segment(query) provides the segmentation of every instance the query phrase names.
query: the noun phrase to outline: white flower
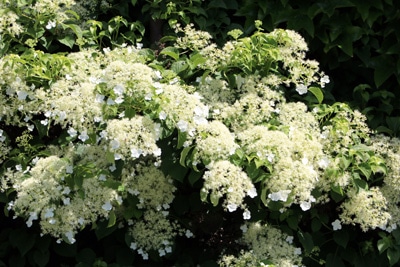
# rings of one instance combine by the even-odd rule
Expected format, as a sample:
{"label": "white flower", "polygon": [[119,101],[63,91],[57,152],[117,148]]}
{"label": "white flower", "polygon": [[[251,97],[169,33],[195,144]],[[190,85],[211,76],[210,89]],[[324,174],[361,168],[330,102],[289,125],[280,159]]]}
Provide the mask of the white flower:
{"label": "white flower", "polygon": [[44,27],[49,30],[55,27],[56,27],[56,22],[54,21],[48,21],[47,25]]}
{"label": "white flower", "polygon": [[130,151],[131,151],[131,157],[134,158],[139,158],[140,156],[143,152],[141,149],[132,148]]}
{"label": "white flower", "polygon": [[106,211],[110,211],[112,208],[112,206],[110,202],[108,201],[102,206],[102,210],[103,209]]}
{"label": "white flower", "polygon": [[30,212],[30,216],[27,221],[26,223],[28,227],[31,227],[32,226],[32,222],[33,220],[37,220],[38,219],[37,214],[36,212]]}
{"label": "white flower", "polygon": [[304,211],[306,211],[310,209],[311,207],[311,202],[309,201],[305,202],[307,201],[302,201],[300,204],[301,209]]}
{"label": "white flower", "polygon": [[98,178],[100,181],[106,181],[106,175],[104,174],[100,174]]}
{"label": "white flower", "polygon": [[294,237],[292,236],[287,236],[286,241],[290,244],[294,243],[293,242]]}
{"label": "white flower", "polygon": [[50,218],[54,217],[54,211],[53,213],[54,209],[55,208],[48,208],[46,211],[45,216],[44,214],[44,218]]}
{"label": "white flower", "polygon": [[182,132],[186,132],[188,128],[188,123],[185,121],[181,120],[179,121],[178,121],[177,125],[178,129]]}
{"label": "white flower", "polygon": [[185,235],[188,239],[189,238],[193,237],[193,233],[189,230],[186,230]]}
{"label": "white flower", "polygon": [[165,120],[167,116],[166,112],[162,111],[159,113],[159,119],[161,120]]}
{"label": "white flower", "polygon": [[324,85],[330,83],[330,79],[329,76],[326,75],[324,76],[320,79],[322,89],[323,88],[326,86]]}
{"label": "white flower", "polygon": [[251,218],[251,214],[249,210],[245,210],[243,213],[243,219],[245,220],[249,220]]}
{"label": "white flower", "polygon": [[78,220],[78,223],[81,225],[83,225],[85,221],[84,218],[80,217]]}
{"label": "white flower", "polygon": [[48,119],[44,119],[46,120],[41,120],[40,123],[45,126],[48,124]]}
{"label": "white flower", "polygon": [[108,98],[106,103],[108,104],[106,105],[114,105],[115,103],[115,101],[113,99],[109,98]]}
{"label": "white flower", "polygon": [[162,76],[160,71],[157,70],[154,72],[157,79],[162,79]]}
{"label": "white flower", "polygon": [[77,132],[74,128],[70,127],[69,128],[67,131],[67,132],[71,137],[75,137],[77,134]]}
{"label": "white flower", "polygon": [[66,173],[71,174],[73,173],[73,166],[72,165],[68,165],[67,167],[66,165]]}
{"label": "white flower", "polygon": [[68,195],[71,191],[69,187],[67,187],[69,186],[65,187],[62,193],[63,194],[64,194]]}
{"label": "white flower", "polygon": [[121,96],[117,97],[114,101],[115,103],[120,104],[124,102],[124,98]]}
{"label": "white flower", "polygon": [[329,162],[330,163],[328,158],[325,157],[318,161],[318,164],[319,168],[324,169],[325,169],[329,166]]}
{"label": "white flower", "polygon": [[300,95],[306,94],[308,90],[307,88],[308,87],[303,84],[300,84],[296,86],[296,90],[299,94]]}
{"label": "white flower", "polygon": [[237,209],[237,205],[235,204],[228,204],[227,207],[229,212],[233,212]]}
{"label": "white flower", "polygon": [[245,233],[246,233],[248,229],[247,225],[245,224],[241,226],[240,228],[244,234]]}
{"label": "white flower", "polygon": [[136,48],[139,50],[143,48],[143,44],[141,43],[136,43]]}
{"label": "white flower", "polygon": [[302,253],[301,248],[295,248],[294,254],[297,255],[301,255]]}
{"label": "white flower", "polygon": [[337,218],[335,221],[331,223],[334,231],[342,229],[342,227],[341,223]]}
{"label": "white flower", "polygon": [[28,95],[28,93],[24,91],[17,91],[17,95],[19,100],[25,100]]}
{"label": "white flower", "polygon": [[67,231],[69,232],[65,233],[65,235],[70,243],[72,244],[75,243],[76,239],[75,241],[74,236],[72,232],[73,231]]}
{"label": "white flower", "polygon": [[70,205],[70,198],[67,198],[63,199],[63,204],[66,205]]}
{"label": "white flower", "polygon": [[79,139],[83,142],[84,142],[89,139],[89,137],[86,130],[85,130],[78,136],[78,140]]}
{"label": "white flower", "polygon": [[117,139],[113,139],[110,143],[112,149],[115,150],[119,148],[120,147],[120,143]]}
{"label": "white flower", "polygon": [[125,90],[123,85],[117,84],[119,85],[116,85],[113,89],[114,93],[120,96],[124,93]]}
{"label": "white flower", "polygon": [[95,101],[98,103],[103,103],[104,101],[105,96],[101,94],[96,94]]}
{"label": "white flower", "polygon": [[250,196],[252,198],[256,197],[257,195],[257,191],[255,187],[251,188],[247,193],[249,197]]}
{"label": "white flower", "polygon": [[282,191],[271,193],[267,196],[273,201],[281,201],[286,202],[289,194],[290,194],[291,190],[280,190]]}
{"label": "white flower", "polygon": [[117,169],[115,165],[116,164],[114,164],[110,166],[109,169],[112,173],[113,172]]}
{"label": "white flower", "polygon": [[158,252],[159,252],[159,256],[161,257],[166,255],[166,253],[164,249],[159,249]]}
{"label": "white flower", "polygon": [[133,242],[131,242],[130,247],[132,250],[136,250],[137,248],[137,244]]}
{"label": "white flower", "polygon": [[162,150],[159,148],[158,148],[153,151],[153,155],[157,157],[161,156]]}

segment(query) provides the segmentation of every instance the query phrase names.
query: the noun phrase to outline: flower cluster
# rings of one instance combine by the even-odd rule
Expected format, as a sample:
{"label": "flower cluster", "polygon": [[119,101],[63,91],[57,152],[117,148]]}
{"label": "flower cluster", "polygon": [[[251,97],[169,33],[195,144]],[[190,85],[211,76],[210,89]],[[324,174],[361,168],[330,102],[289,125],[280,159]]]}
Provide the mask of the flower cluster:
{"label": "flower cluster", "polygon": [[241,242],[249,247],[251,251],[242,251],[238,258],[231,255],[224,255],[220,260],[220,266],[265,266],[262,262],[267,260],[273,263],[273,266],[285,267],[288,266],[301,266],[301,248],[295,248],[292,244],[293,237],[286,235],[279,230],[269,225],[263,225],[257,222],[244,225],[242,229],[244,232]]}
{"label": "flower cluster", "polygon": [[[26,222],[28,227],[32,226],[33,221],[39,220],[43,234],[49,234],[57,238],[65,240],[70,243],[75,243],[74,237],[77,231],[86,225],[96,222],[101,217],[108,217],[109,213],[113,208],[111,202],[120,202],[117,193],[112,189],[102,186],[101,181],[95,177],[87,179],[83,179],[82,184],[73,184],[74,167],[67,158],[61,158],[54,155],[44,158],[37,158],[32,162],[32,166],[24,170],[20,167],[15,170],[8,170],[5,176],[7,183],[18,193],[15,201],[9,203],[9,209],[14,210],[16,215],[28,218]],[[7,189],[4,183],[2,190]]]}
{"label": "flower cluster", "polygon": [[342,211],[340,217],[343,222],[347,224],[359,224],[362,230],[366,231],[369,229],[381,228],[386,226],[391,218],[390,214],[387,207],[387,200],[378,187],[374,187],[367,190],[363,190],[359,192],[355,192],[355,190],[348,192],[349,200],[345,202],[341,205]]}
{"label": "flower cluster", "polygon": [[243,201],[246,196],[253,198],[257,196],[257,192],[253,184],[246,174],[238,167],[226,160],[223,160],[214,162],[208,166],[209,170],[205,172],[203,177],[204,183],[201,193],[202,198],[205,199],[209,193],[211,201],[216,206],[219,200],[219,199],[225,197],[223,205],[228,212],[233,212],[240,208],[244,209],[243,218],[246,219],[250,219],[251,215]]}

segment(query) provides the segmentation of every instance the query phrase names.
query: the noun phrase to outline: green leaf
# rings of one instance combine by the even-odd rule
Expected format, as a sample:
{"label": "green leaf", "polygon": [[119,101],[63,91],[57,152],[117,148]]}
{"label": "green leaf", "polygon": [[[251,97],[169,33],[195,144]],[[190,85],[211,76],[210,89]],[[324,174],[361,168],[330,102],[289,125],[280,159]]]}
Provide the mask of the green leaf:
{"label": "green leaf", "polygon": [[109,219],[108,223],[107,228],[114,226],[116,222],[116,215],[114,211],[112,209],[109,214]]}
{"label": "green leaf", "polygon": [[171,66],[171,70],[175,72],[177,74],[178,74],[184,71],[189,68],[188,67],[189,65],[184,61],[176,61],[178,62],[174,62]]}
{"label": "green leaf", "polygon": [[358,168],[367,179],[367,181],[370,177],[372,173],[371,166],[367,163],[363,163],[359,165],[358,164]]}
{"label": "green leaf", "polygon": [[188,146],[190,147],[186,147],[182,150],[180,158],[180,166],[181,164],[184,168],[185,167],[187,166],[186,161],[187,157],[190,152],[194,147],[195,146]]}
{"label": "green leaf", "polygon": [[222,0],[213,0],[209,2],[209,4],[208,8],[218,8],[227,9],[227,7],[224,1]]}
{"label": "green leaf", "polygon": [[11,232],[10,231],[10,236],[9,238],[10,244],[18,249],[22,256],[25,256],[26,253],[32,249],[34,245],[36,240],[35,236],[28,234],[28,232],[24,229],[16,229]]}
{"label": "green leaf", "polygon": [[306,232],[302,233],[304,232],[299,231],[298,233],[298,237],[300,242],[303,246],[304,250],[308,253],[309,253],[313,250],[314,246],[313,238],[312,238],[311,234],[310,234]]}
{"label": "green leaf", "polygon": [[163,49],[160,53],[161,55],[165,55],[169,56],[175,60],[176,62],[179,58],[179,50],[177,48],[173,47],[167,47]]}
{"label": "green leaf", "polygon": [[377,245],[378,250],[380,254],[381,254],[390,247],[392,246],[392,240],[389,238],[385,236],[382,239],[378,240]]}
{"label": "green leaf", "polygon": [[333,235],[333,238],[336,243],[344,248],[346,248],[349,240],[349,236],[347,232],[343,231],[335,231]]}
{"label": "green leaf", "polygon": [[204,190],[200,190],[200,198],[202,202],[207,202],[208,192]]}
{"label": "green leaf", "polygon": [[314,95],[319,103],[320,104],[321,104],[324,98],[324,97],[323,93],[321,89],[317,87],[311,87],[307,90],[309,91]]}
{"label": "green leaf", "polygon": [[59,42],[65,45],[70,48],[72,48],[73,47],[75,43],[75,39],[74,37],[70,35],[66,35],[64,38],[60,39],[58,39]]}
{"label": "green leaf", "polygon": [[361,179],[353,179],[354,183],[359,189],[368,190],[369,187],[367,182]]}
{"label": "green leaf", "polygon": [[190,184],[193,186],[202,176],[203,175],[202,172],[191,171],[188,178]]}
{"label": "green leaf", "polygon": [[46,251],[36,250],[33,255],[33,259],[37,266],[43,267],[48,266],[49,258],[50,260],[50,255],[49,251]]}
{"label": "green leaf", "polygon": [[392,266],[398,263],[399,263],[400,257],[400,253],[399,249],[391,248],[390,247],[387,251],[387,257],[389,261],[390,266]]}
{"label": "green leaf", "polygon": [[187,139],[187,132],[184,132],[178,131],[178,136],[177,149],[183,148],[182,147],[184,143]]}
{"label": "green leaf", "polygon": [[212,192],[210,195],[210,200],[213,205],[213,206],[217,206],[219,202],[219,198],[220,198],[216,193]]}

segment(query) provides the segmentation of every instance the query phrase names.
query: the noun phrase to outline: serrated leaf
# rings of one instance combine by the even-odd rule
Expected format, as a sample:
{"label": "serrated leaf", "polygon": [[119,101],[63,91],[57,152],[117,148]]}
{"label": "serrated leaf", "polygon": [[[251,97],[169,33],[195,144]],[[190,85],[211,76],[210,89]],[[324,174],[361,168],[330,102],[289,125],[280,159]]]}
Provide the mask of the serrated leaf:
{"label": "serrated leaf", "polygon": [[311,87],[307,90],[309,91],[314,95],[319,103],[320,104],[321,104],[324,98],[324,97],[323,93],[321,89],[317,87]]}

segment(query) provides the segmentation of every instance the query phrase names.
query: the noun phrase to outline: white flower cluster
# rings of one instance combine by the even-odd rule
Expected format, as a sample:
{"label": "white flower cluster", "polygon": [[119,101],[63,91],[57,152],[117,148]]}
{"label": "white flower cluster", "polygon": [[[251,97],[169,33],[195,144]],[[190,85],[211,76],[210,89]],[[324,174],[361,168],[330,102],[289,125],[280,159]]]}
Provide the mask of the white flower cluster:
{"label": "white flower cluster", "polygon": [[[35,159],[32,168],[12,170],[8,170],[5,177],[18,194],[14,202],[9,203],[9,209],[13,209],[16,215],[28,218],[26,224],[30,228],[35,220],[39,220],[43,234],[49,234],[59,239],[59,242],[63,239],[70,243],[75,243],[74,237],[78,230],[89,224],[96,222],[100,217],[107,218],[110,212],[113,208],[111,202],[120,203],[117,193],[112,189],[102,186],[101,181],[95,178],[87,179],[83,179],[82,184],[79,188],[75,185],[71,186],[70,180],[73,179],[74,168],[66,158],[60,158],[57,156],[51,156],[44,158]],[[3,183],[3,190],[7,189]]]}
{"label": "white flower cluster", "polygon": [[261,261],[267,260],[273,262],[273,266],[285,267],[290,266],[301,266],[301,248],[297,248],[292,245],[292,241],[293,237],[286,235],[279,230],[269,225],[263,225],[257,222],[245,225],[244,230],[243,237],[241,241],[243,244],[249,247],[249,251],[242,251],[238,257],[235,257],[231,255],[223,255],[220,260],[219,263],[221,267],[236,266],[264,266]]}
{"label": "white flower cluster", "polygon": [[6,143],[6,135],[5,137],[4,132],[1,128],[0,131],[0,164],[7,158],[7,154],[9,153],[11,149]]}
{"label": "white flower cluster", "polygon": [[107,127],[103,133],[107,136],[109,143],[109,151],[113,152],[115,160],[122,159],[137,159],[143,156],[152,155],[158,158],[161,154],[161,149],[157,146],[156,142],[159,138],[159,134],[157,131],[157,126],[150,118],[137,115],[130,119],[125,118],[121,119],[115,119],[107,121]]}
{"label": "white flower cluster", "polygon": [[247,174],[238,167],[226,160],[213,162],[207,167],[210,169],[203,174],[204,184],[200,194],[206,197],[209,193],[211,201],[215,204],[218,203],[219,199],[225,197],[223,205],[229,212],[233,212],[240,208],[244,209],[243,218],[247,220],[250,219],[251,215],[243,201],[246,196],[253,198],[257,196],[257,191]]}

